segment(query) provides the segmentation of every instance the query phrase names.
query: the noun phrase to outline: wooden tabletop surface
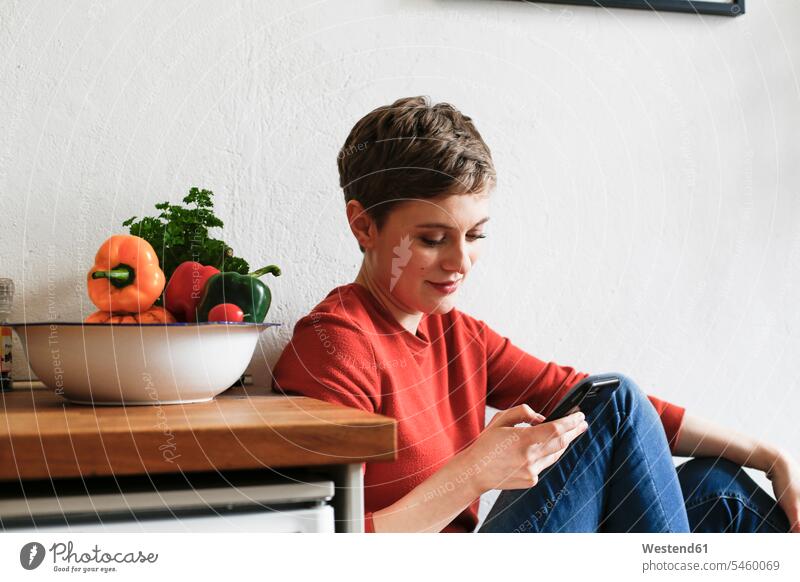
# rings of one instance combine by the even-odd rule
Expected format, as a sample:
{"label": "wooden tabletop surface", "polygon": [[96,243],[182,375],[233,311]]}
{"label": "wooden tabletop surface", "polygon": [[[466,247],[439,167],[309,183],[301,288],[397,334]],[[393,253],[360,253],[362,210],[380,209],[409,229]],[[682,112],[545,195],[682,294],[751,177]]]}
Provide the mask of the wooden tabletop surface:
{"label": "wooden tabletop surface", "polygon": [[387,417],[303,397],[290,397],[270,393],[267,389],[250,386],[230,389],[210,402],[182,405],[93,407],[68,403],[48,388],[19,389],[15,382],[15,390],[0,394],[0,480],[99,476],[301,466],[387,461],[396,459],[396,420]]}

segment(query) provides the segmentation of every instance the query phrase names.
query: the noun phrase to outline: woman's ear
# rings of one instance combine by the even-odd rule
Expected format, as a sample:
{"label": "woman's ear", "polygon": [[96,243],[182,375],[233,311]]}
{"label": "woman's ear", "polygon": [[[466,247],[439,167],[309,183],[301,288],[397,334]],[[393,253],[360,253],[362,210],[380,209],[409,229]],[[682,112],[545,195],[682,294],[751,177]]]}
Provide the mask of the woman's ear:
{"label": "woman's ear", "polygon": [[374,244],[374,237],[376,233],[373,220],[368,214],[361,203],[355,200],[351,200],[347,202],[346,211],[350,227],[360,246],[366,249],[371,248]]}

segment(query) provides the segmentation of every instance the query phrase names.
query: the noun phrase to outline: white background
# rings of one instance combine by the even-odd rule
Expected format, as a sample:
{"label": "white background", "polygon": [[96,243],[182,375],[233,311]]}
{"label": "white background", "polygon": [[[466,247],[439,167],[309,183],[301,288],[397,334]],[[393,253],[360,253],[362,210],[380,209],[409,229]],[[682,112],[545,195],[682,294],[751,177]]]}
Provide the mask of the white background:
{"label": "white background", "polygon": [[[539,579],[644,580],[796,580],[799,573],[796,536],[784,535],[770,536],[767,544],[759,534],[605,534],[597,537],[583,534],[539,534],[535,537],[486,534],[467,536],[404,535],[398,534],[309,535],[299,538],[285,534],[131,534],[27,534],[5,533],[0,539],[0,572],[5,579],[56,580],[161,580],[194,578],[236,580],[253,578],[255,571],[267,579],[366,580],[378,575],[383,582],[405,582],[411,578],[442,579],[512,579],[521,575]],[[81,566],[98,567],[95,562],[75,563],[84,552],[93,558],[95,545],[99,554],[159,554],[154,563],[113,564],[115,573],[80,573]],[[28,542],[40,542],[45,548],[45,558],[38,568],[28,573],[20,566],[20,549]],[[780,561],[779,570],[722,570],[714,564],[725,563],[731,568],[730,563]],[[696,562],[715,571],[687,572],[662,570]],[[672,552],[644,553],[643,545],[672,546]],[[78,566],[78,572],[55,572],[53,567]],[[75,558],[64,562],[70,540]],[[494,559],[469,559],[482,554]],[[706,545],[701,553],[695,544]],[[644,574],[645,563],[652,569]]]}
{"label": "white background", "polygon": [[[492,150],[499,176],[485,253],[462,292],[459,308],[484,320],[534,355],[592,373],[614,370],[630,375],[647,391],[716,421],[800,452],[798,355],[800,351],[800,147],[800,93],[796,71],[800,50],[800,4],[794,0],[750,1],[746,16],[729,18],[505,1],[370,1],[304,2],[277,2],[1,2],[0,14],[0,276],[13,277],[18,288],[12,321],[80,320],[94,310],[85,293],[85,275],[100,244],[130,216],[154,215],[157,201],[178,202],[192,185],[213,189],[226,241],[255,268],[275,262],[285,275],[268,281],[275,296],[268,320],[284,324],[264,334],[250,371],[264,383],[295,323],[335,286],[353,281],[362,256],[347,227],[335,159],[351,126],[364,114],[401,96],[423,94],[452,103],[473,118]],[[15,344],[15,375],[28,374],[19,343]]]}

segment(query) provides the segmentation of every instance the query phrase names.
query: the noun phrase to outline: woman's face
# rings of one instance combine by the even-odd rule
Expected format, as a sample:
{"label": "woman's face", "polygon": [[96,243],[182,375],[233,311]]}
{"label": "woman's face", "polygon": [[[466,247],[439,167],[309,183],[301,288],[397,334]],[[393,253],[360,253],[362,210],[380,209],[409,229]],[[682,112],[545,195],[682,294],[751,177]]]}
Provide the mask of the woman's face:
{"label": "woman's face", "polygon": [[[382,230],[378,233],[373,224],[369,229],[369,241],[359,240],[366,249],[364,268],[369,282],[378,289],[373,289],[390,301],[394,307],[408,314],[425,313],[448,313],[454,306],[459,290],[479,257],[489,214],[489,194],[484,192],[476,194],[448,195],[434,199],[404,201],[393,207]],[[444,289],[436,283],[455,283],[454,290]]]}

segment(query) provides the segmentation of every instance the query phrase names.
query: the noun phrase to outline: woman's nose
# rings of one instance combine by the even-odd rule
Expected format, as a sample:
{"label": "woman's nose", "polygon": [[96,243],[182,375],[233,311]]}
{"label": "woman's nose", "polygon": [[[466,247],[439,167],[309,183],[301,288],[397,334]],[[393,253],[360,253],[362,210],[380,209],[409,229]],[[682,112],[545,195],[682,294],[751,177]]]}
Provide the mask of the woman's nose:
{"label": "woman's nose", "polygon": [[471,267],[472,262],[465,242],[461,241],[459,244],[452,245],[452,249],[449,253],[443,265],[444,268],[449,271],[456,271],[462,274],[462,276],[466,276]]}

